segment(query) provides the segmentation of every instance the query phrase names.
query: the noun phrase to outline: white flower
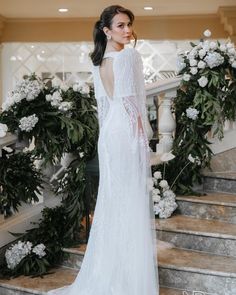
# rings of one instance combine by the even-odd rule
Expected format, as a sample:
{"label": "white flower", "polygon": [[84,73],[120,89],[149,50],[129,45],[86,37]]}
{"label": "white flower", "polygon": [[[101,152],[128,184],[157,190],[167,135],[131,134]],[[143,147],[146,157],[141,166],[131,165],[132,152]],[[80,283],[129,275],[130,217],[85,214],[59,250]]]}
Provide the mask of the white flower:
{"label": "white flower", "polygon": [[165,197],[169,198],[169,202],[171,198],[174,202],[176,196],[174,192],[171,190],[169,189],[163,192],[163,197]]}
{"label": "white flower", "polygon": [[209,45],[210,49],[215,50],[217,47],[217,43],[213,41],[212,42],[211,41]]}
{"label": "white flower", "polygon": [[6,124],[4,124],[0,123],[0,138],[5,137],[8,130],[8,128]]}
{"label": "white flower", "polygon": [[65,102],[61,102],[58,108],[59,110],[63,111],[67,111],[71,109],[72,107],[72,103],[70,102],[63,101]]}
{"label": "white flower", "polygon": [[204,59],[204,60],[208,65],[211,69],[212,68],[216,67],[220,65],[224,62],[224,57],[217,52],[209,52],[205,58]]}
{"label": "white flower", "polygon": [[205,49],[201,49],[200,51],[199,49],[199,57],[202,59],[206,54],[206,50]]}
{"label": "white flower", "polygon": [[187,109],[186,108],[186,113],[187,117],[193,120],[196,120],[198,116],[199,112],[197,109],[190,107]]}
{"label": "white flower", "polygon": [[220,50],[223,52],[226,52],[227,49],[225,44],[221,44],[220,46]]}
{"label": "white flower", "polygon": [[34,128],[37,123],[39,119],[38,118],[35,114],[29,116],[27,117],[22,117],[24,118],[20,119],[20,123],[19,128],[23,131],[29,132]]}
{"label": "white flower", "polygon": [[61,90],[62,90],[66,92],[69,88],[69,86],[68,86],[64,83],[60,86]]}
{"label": "white flower", "polygon": [[197,66],[199,67],[197,68],[204,69],[206,67],[206,63],[205,62],[201,60],[202,61],[199,61]]}
{"label": "white flower", "polygon": [[158,203],[161,199],[160,195],[156,194],[154,194],[152,195],[153,201],[154,202]]}
{"label": "white flower", "polygon": [[231,65],[233,68],[236,68],[236,59]]}
{"label": "white flower", "polygon": [[194,75],[197,74],[198,70],[197,67],[191,67],[190,69],[190,73]]}
{"label": "white flower", "polygon": [[235,46],[230,42],[229,41],[226,45],[227,49],[233,48]]}
{"label": "white flower", "polygon": [[167,162],[175,158],[175,155],[174,155],[170,152],[166,153],[163,153],[160,159],[162,162]]}
{"label": "white flower", "polygon": [[19,242],[15,244],[10,247],[10,248],[6,250],[5,256],[8,268],[10,269],[14,269],[21,261],[21,260],[29,254],[31,253],[32,247],[32,243],[28,241],[27,242],[17,241]]}
{"label": "white flower", "polygon": [[152,178],[148,178],[147,181],[147,188],[149,191],[153,190],[154,186],[154,182]]}
{"label": "white flower", "polygon": [[153,175],[156,180],[157,178],[157,180],[162,178],[162,173],[159,171],[155,171]]}
{"label": "white flower", "polygon": [[165,180],[161,180],[159,184],[161,188],[165,189],[169,188],[168,182]]}
{"label": "white flower", "polygon": [[190,59],[190,66],[196,66],[197,64],[197,60],[195,59]]}
{"label": "white flower", "polygon": [[79,154],[80,158],[83,158],[84,156],[84,152],[80,152]]}
{"label": "white flower", "polygon": [[203,76],[202,77],[198,79],[198,82],[201,87],[205,87],[207,85],[208,81],[207,77]]}
{"label": "white flower", "polygon": [[228,49],[228,54],[234,56],[236,53],[235,48],[232,48]]}
{"label": "white flower", "polygon": [[194,158],[191,154],[189,154],[188,159],[191,163],[194,163],[198,165],[201,165],[201,162],[199,158],[197,157]]}
{"label": "white flower", "polygon": [[9,153],[13,152],[13,149],[10,147],[4,146],[6,147],[1,148],[4,150]]}
{"label": "white flower", "polygon": [[41,244],[36,245],[33,249],[32,252],[39,256],[39,258],[41,258],[45,256],[46,254],[46,252],[44,251],[46,248],[46,246],[45,245],[41,243]]}
{"label": "white flower", "polygon": [[183,80],[185,81],[189,81],[191,77],[190,75],[185,73],[183,76]]}
{"label": "white flower", "polygon": [[74,92],[79,92],[80,91],[80,87],[79,83],[77,83],[73,84],[73,88],[72,86]]}
{"label": "white flower", "polygon": [[160,194],[160,190],[156,188],[155,187],[152,191],[152,194],[155,195],[159,195]]}
{"label": "white flower", "polygon": [[81,93],[84,94],[88,95],[90,91],[90,86],[89,88],[88,84],[84,83],[81,88]]}
{"label": "white flower", "polygon": [[59,91],[55,91],[52,96],[51,101],[51,105],[57,107],[59,106],[62,100],[62,99],[61,95]]}
{"label": "white flower", "polygon": [[205,37],[210,37],[211,35],[211,31],[208,29],[204,31],[203,34]]}
{"label": "white flower", "polygon": [[47,94],[45,98],[47,99],[45,100],[50,102],[52,99],[52,95],[51,94]]}

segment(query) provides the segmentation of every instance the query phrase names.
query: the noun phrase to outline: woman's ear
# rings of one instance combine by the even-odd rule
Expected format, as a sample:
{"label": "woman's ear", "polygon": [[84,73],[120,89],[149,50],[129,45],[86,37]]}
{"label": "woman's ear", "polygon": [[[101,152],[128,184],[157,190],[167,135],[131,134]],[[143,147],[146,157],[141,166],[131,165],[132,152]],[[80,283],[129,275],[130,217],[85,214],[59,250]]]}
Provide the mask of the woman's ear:
{"label": "woman's ear", "polygon": [[103,29],[104,34],[109,38],[109,28],[105,27]]}

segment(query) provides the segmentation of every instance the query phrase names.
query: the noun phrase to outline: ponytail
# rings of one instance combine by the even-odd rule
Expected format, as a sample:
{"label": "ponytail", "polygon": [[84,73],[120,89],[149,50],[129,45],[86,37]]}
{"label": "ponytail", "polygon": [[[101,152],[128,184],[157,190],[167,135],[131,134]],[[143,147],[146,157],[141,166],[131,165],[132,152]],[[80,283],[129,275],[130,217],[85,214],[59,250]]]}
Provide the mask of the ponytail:
{"label": "ponytail", "polygon": [[96,66],[101,64],[106,47],[107,43],[107,39],[105,33],[103,32],[103,28],[102,23],[100,20],[95,23],[95,24],[93,32],[94,48],[94,49],[90,56],[94,65]]}

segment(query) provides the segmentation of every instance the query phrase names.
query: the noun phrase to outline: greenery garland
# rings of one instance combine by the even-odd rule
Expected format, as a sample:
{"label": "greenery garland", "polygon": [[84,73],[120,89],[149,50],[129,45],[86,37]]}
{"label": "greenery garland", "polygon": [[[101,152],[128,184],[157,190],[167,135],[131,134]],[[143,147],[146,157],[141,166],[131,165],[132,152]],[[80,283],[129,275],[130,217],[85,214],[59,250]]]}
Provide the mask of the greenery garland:
{"label": "greenery garland", "polygon": [[[223,135],[223,128],[226,120],[234,121],[236,116],[236,52],[235,48],[231,42],[222,43],[203,39],[197,44],[191,43],[192,49],[181,56],[180,64],[182,69],[179,74],[183,77],[181,85],[177,92],[177,96],[174,101],[174,107],[177,125],[173,148],[173,154],[177,157],[166,165],[166,177],[170,185],[181,170],[181,172],[174,186],[174,190],[179,193],[192,193],[192,187],[197,182],[201,183],[201,169],[205,167],[210,167],[210,161],[212,156],[212,152],[210,148],[209,133],[222,139]],[[206,37],[210,37],[211,31],[207,30],[203,33]],[[159,165],[153,169],[154,171],[162,169]]]}

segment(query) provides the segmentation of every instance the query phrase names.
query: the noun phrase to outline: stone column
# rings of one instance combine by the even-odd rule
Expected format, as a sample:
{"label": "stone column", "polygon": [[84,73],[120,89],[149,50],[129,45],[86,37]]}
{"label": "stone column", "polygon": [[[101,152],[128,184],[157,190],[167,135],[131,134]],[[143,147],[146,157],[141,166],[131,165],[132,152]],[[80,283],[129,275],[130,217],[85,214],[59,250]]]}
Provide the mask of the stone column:
{"label": "stone column", "polygon": [[159,127],[159,136],[160,140],[156,147],[156,151],[160,154],[171,151],[173,144],[173,134],[175,130],[176,126],[176,123],[171,109],[172,107],[172,102],[174,97],[176,97],[176,90],[172,90],[174,91],[169,91],[165,93],[163,100],[160,107],[160,112]]}

